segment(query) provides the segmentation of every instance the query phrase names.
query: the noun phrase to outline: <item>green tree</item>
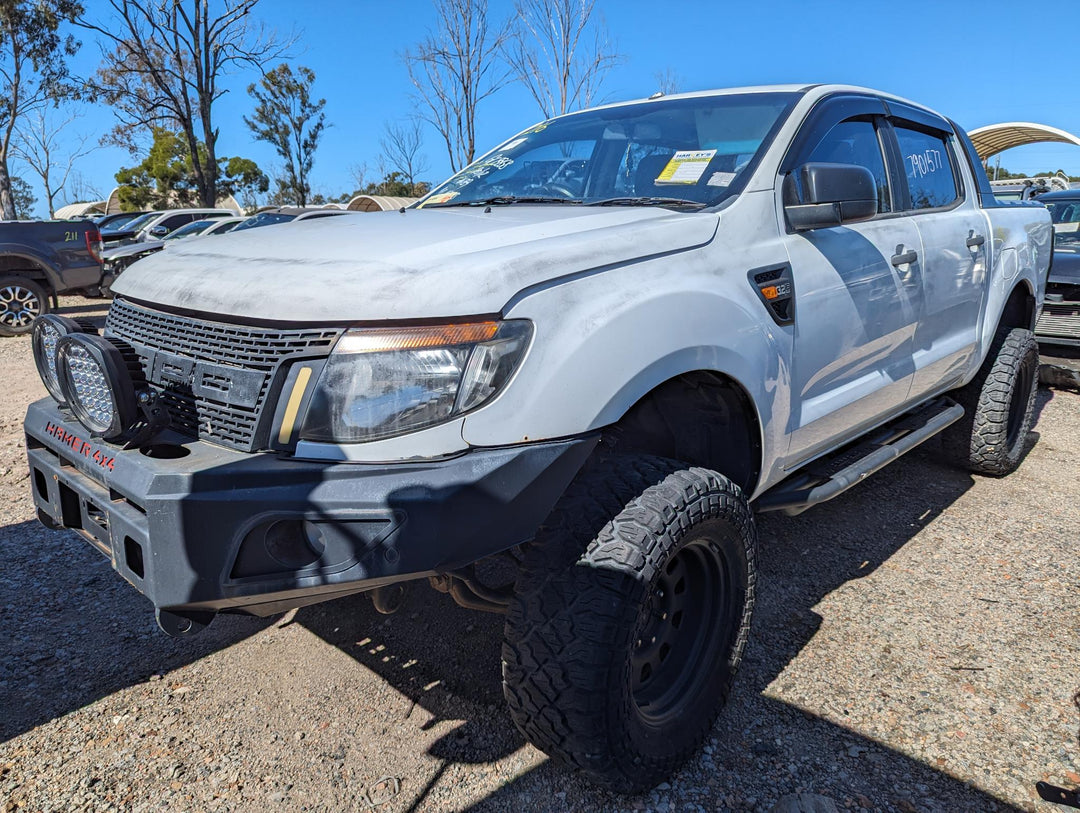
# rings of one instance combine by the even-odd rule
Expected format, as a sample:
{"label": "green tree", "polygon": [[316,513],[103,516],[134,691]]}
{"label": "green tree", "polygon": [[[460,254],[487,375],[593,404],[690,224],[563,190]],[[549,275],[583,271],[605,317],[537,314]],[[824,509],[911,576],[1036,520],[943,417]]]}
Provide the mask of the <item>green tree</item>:
{"label": "green tree", "polygon": [[218,186],[224,194],[230,194],[236,197],[246,213],[253,213],[258,208],[260,196],[266,194],[269,188],[269,178],[251,159],[236,157],[220,160],[224,162],[222,175],[224,180]]}
{"label": "green tree", "polygon": [[11,189],[14,206],[15,219],[28,220],[33,218],[32,211],[37,199],[28,183],[18,176],[10,176]]}
{"label": "green tree", "polygon": [[[154,127],[153,131],[153,143],[146,158],[138,165],[120,170],[116,175],[122,209],[127,210],[167,208],[194,205],[201,202],[200,190],[194,162],[183,134],[161,127]],[[217,189],[220,196],[239,195],[245,209],[257,207],[257,196],[268,189],[269,179],[251,159],[238,157],[218,159]],[[204,166],[207,159],[204,145],[200,142],[197,147]]]}
{"label": "green tree", "polygon": [[119,188],[119,198],[122,210],[156,209],[191,205],[197,197],[197,184],[185,139],[175,132],[163,127],[153,127],[153,144],[146,158],[139,164],[133,167],[120,169],[115,175]]}
{"label": "green tree", "polygon": [[275,179],[278,187],[276,197],[288,204],[305,206],[311,193],[309,177],[314,161],[314,155],[325,127],[325,99],[313,100],[311,90],[315,77],[314,71],[300,65],[295,72],[286,64],[282,64],[263,76],[261,83],[249,85],[248,92],[257,104],[252,118],[243,118],[256,139],[269,143],[284,161],[283,176]]}
{"label": "green tree", "polygon": [[216,149],[219,132],[213,115],[215,104],[226,91],[218,83],[228,74],[247,69],[260,69],[266,62],[283,57],[291,45],[257,22],[253,14],[259,0],[106,0],[113,14],[102,13],[103,2],[90,14],[79,17],[78,24],[96,33],[109,50],[89,90],[111,105],[120,122],[113,134],[116,143],[133,144],[131,133],[164,127],[182,134],[190,164],[191,183],[202,206],[214,206],[220,195],[221,164]]}
{"label": "green tree", "polygon": [[400,171],[392,171],[385,176],[381,182],[369,184],[360,194],[379,195],[397,197],[420,197],[426,194],[430,190],[430,186],[427,182],[419,181],[409,181]]}
{"label": "green tree", "polygon": [[28,112],[39,109],[67,92],[65,81],[67,77],[66,58],[74,54],[79,44],[69,35],[65,36],[60,33],[61,24],[74,19],[83,9],[79,4],[70,0],[0,0],[0,216],[10,220],[18,214],[8,164],[13,135],[20,121]]}

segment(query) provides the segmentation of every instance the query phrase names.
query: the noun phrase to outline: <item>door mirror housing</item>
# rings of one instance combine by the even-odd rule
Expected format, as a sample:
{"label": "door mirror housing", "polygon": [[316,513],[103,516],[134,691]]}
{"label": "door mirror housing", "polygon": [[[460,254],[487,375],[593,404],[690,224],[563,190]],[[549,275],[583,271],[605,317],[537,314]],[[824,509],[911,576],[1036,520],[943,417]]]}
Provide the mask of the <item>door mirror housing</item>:
{"label": "door mirror housing", "polygon": [[170,231],[165,225],[156,225],[150,229],[149,234],[154,237],[159,238],[169,235]]}
{"label": "door mirror housing", "polygon": [[878,213],[878,197],[875,179],[869,169],[858,165],[826,163],[807,163],[798,167],[787,176],[784,182],[785,213],[792,228],[799,231],[835,226],[870,219]]}

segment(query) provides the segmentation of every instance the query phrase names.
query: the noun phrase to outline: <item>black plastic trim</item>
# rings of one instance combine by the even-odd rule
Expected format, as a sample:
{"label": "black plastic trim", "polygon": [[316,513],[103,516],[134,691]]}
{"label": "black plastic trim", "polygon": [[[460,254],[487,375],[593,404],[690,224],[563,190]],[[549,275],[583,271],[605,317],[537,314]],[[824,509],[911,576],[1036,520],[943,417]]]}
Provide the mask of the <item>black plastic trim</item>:
{"label": "black plastic trim", "polygon": [[[529,540],[599,441],[596,434],[554,441],[473,450],[452,459],[384,464],[334,463],[295,460],[271,453],[241,453],[167,432],[155,439],[155,444],[184,450],[175,457],[158,457],[93,442],[83,428],[66,417],[49,398],[30,405],[25,422],[32,483],[45,481],[46,495],[33,488],[34,503],[44,523],[77,530],[111,555],[114,567],[158,607],[177,613],[196,611],[242,611],[263,615],[389,584],[459,568]],[[335,550],[349,553],[332,562],[317,562],[292,571],[233,578],[242,541],[262,524],[291,520],[296,528],[310,522],[334,534]],[[62,510],[61,486],[83,506],[90,503],[108,516],[104,527],[75,526],[74,512]],[[134,573],[125,563],[126,536],[141,547],[143,574]],[[373,523],[392,523],[393,529],[384,537],[365,532]]]}

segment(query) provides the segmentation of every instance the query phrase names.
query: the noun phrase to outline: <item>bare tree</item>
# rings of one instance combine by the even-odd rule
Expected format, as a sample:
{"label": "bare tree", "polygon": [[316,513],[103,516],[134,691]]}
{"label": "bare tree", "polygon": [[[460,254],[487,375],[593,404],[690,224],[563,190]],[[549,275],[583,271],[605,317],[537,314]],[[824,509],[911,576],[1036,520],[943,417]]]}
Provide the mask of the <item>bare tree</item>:
{"label": "bare tree", "polygon": [[66,190],[63,197],[64,204],[80,202],[81,203],[105,200],[106,195],[81,173],[76,171],[72,173],[70,181],[66,186]]}
{"label": "bare tree", "polygon": [[71,142],[74,146],[67,149],[63,147],[61,135],[66,128],[76,120],[77,116],[72,113],[62,120],[50,119],[43,110],[38,110],[35,116],[16,130],[20,141],[12,147],[12,154],[22,160],[41,180],[45,193],[49,216],[53,218],[56,208],[55,201],[67,185],[76,162],[94,150],[95,146],[86,147],[88,136],[78,136]]}
{"label": "bare tree", "polygon": [[363,162],[349,166],[349,172],[354,184],[356,190],[362,190],[366,187],[369,170],[367,162]]}
{"label": "bare tree", "polygon": [[669,95],[679,93],[682,85],[682,79],[670,66],[662,71],[658,71],[654,74],[654,78],[657,84],[657,90],[664,95]]}
{"label": "bare tree", "polygon": [[7,163],[18,123],[29,113],[42,108],[64,94],[67,75],[66,58],[75,54],[79,44],[71,37],[61,35],[59,26],[83,10],[74,0],[3,0],[0,4],[0,218],[15,219],[16,205]]}
{"label": "bare tree", "polygon": [[219,132],[212,115],[215,102],[226,92],[218,83],[224,75],[245,69],[260,69],[268,61],[285,56],[294,39],[281,40],[276,33],[252,22],[251,15],[259,0],[106,0],[114,14],[103,15],[100,9],[79,18],[79,25],[98,34],[103,44],[103,62],[90,88],[113,107],[121,123],[114,134],[124,139],[133,127],[145,132],[155,126],[165,126],[182,131],[190,153],[200,201],[205,207],[217,204],[219,169],[216,148]]}
{"label": "bare tree", "polygon": [[380,140],[380,147],[392,171],[398,172],[410,185],[415,183],[417,176],[427,171],[428,167],[427,157],[420,153],[423,143],[423,136],[421,122],[413,117],[407,124],[389,123],[384,124],[384,135]]}
{"label": "bare tree", "polygon": [[594,20],[595,0],[518,0],[516,5],[517,21],[506,50],[506,57],[516,79],[526,86],[546,118],[589,106],[596,100],[599,87],[608,71],[624,59],[609,40],[603,21],[598,18]]}
{"label": "bare tree", "polygon": [[452,170],[456,171],[474,160],[476,147],[475,124],[478,104],[505,85],[509,77],[501,56],[509,36],[509,25],[490,26],[486,0],[434,0],[439,21],[438,28],[403,56],[410,78],[416,90],[421,117],[433,125],[444,139]]}

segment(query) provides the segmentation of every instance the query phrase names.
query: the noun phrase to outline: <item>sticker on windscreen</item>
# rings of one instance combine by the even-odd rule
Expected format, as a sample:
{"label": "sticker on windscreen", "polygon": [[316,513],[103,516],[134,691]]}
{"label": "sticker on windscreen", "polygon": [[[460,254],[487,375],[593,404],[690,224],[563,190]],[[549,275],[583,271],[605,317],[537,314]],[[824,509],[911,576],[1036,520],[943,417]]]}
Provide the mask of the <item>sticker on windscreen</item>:
{"label": "sticker on windscreen", "polygon": [[718,187],[724,187],[729,186],[736,177],[736,173],[730,172],[713,172],[706,184],[709,186]]}
{"label": "sticker on windscreen", "polygon": [[446,203],[458,196],[459,192],[453,191],[455,192],[447,192],[434,195],[427,199],[422,205],[423,206],[431,204],[439,204]]}
{"label": "sticker on windscreen", "polygon": [[655,180],[655,184],[685,184],[689,185],[698,183],[717,151],[718,150],[688,150],[676,152]]}
{"label": "sticker on windscreen", "polygon": [[449,182],[449,185],[459,190],[463,189],[477,180],[484,177],[494,170],[502,170],[514,164],[514,159],[504,155],[495,155],[484,159],[467,168]]}

